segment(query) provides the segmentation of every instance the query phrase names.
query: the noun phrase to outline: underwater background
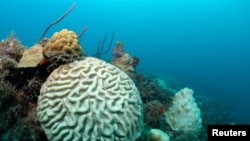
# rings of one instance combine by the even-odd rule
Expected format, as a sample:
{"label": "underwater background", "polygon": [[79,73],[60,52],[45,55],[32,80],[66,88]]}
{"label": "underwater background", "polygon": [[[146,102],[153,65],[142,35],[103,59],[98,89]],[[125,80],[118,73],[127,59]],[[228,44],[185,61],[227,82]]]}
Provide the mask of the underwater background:
{"label": "underwater background", "polygon": [[[46,35],[48,38],[52,36],[54,32],[59,31],[64,28],[70,29],[78,33],[87,25],[88,29],[81,38],[80,43],[85,54],[91,55],[95,54],[98,46],[98,41],[107,35],[106,47],[114,31],[114,36],[113,47],[116,41],[122,41],[126,52],[141,59],[138,66],[135,70],[146,75],[155,75],[164,79],[170,78],[179,82],[182,86],[190,88],[194,90],[194,95],[205,97],[210,104],[221,110],[217,113],[222,115],[221,108],[226,113],[230,113],[231,116],[228,123],[243,124],[250,124],[250,101],[250,33],[250,0],[74,0],[55,1],[48,0],[38,1],[26,0],[22,1],[10,0],[2,0],[0,3],[1,7],[0,12],[0,39],[4,39],[13,31],[25,47],[29,48],[37,42],[47,25],[59,17],[76,1],[76,7],[62,21],[51,28]],[[112,51],[100,57],[105,60],[111,60]]]}

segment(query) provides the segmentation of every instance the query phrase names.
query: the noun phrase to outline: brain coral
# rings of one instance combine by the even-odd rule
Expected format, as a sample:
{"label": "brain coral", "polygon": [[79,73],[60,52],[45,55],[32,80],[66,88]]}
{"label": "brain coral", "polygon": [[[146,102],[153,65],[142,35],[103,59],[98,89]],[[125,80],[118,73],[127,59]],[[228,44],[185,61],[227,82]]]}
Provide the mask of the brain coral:
{"label": "brain coral", "polygon": [[98,59],[90,57],[88,57],[83,60],[74,62],[61,66],[53,71],[41,88],[38,100],[37,114],[40,122],[49,140],[52,141],[58,140],[81,141],[97,140],[106,141],[134,141],[141,133],[143,126],[143,107],[139,92],[134,83],[126,74],[116,67]]}
{"label": "brain coral", "polygon": [[45,46],[43,49],[43,53],[46,57],[47,56],[50,54],[64,53],[73,54],[81,55],[82,54],[82,50],[79,44],[78,43],[77,35],[72,31],[66,30],[68,29],[64,29],[59,32],[55,32],[49,41]]}

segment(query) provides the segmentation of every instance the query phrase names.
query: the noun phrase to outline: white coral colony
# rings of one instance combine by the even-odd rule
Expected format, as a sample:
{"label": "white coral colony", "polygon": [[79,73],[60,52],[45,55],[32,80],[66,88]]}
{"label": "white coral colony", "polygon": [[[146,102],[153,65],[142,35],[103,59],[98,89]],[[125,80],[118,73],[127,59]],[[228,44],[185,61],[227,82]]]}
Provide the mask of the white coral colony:
{"label": "white coral colony", "polygon": [[174,98],[173,99],[173,105],[165,113],[166,117],[166,121],[170,126],[173,130],[177,131],[181,131],[188,134],[188,133],[192,133],[195,134],[200,131],[202,126],[202,122],[200,110],[195,101],[195,99],[193,96],[193,90],[188,88],[183,88],[178,92],[176,93]]}
{"label": "white coral colony", "polygon": [[40,95],[38,99],[37,114],[42,127],[50,141],[61,141],[65,140],[74,141],[87,141],[91,140],[110,141],[120,140],[127,141],[133,141],[140,136],[143,126],[143,108],[141,98],[137,89],[134,83],[126,74],[116,67],[98,59],[90,57],[88,57],[81,61],[77,61],[61,66],[52,72],[43,85],[40,91]]}

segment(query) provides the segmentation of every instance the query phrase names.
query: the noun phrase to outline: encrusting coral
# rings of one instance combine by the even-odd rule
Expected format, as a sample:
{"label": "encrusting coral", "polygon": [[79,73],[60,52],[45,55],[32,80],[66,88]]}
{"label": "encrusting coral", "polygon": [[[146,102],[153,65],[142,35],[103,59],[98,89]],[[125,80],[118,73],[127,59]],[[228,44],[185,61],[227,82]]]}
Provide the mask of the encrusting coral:
{"label": "encrusting coral", "polygon": [[63,65],[53,71],[42,86],[38,99],[37,114],[40,122],[49,140],[53,141],[56,140],[126,140],[135,141],[141,134],[143,127],[143,106],[139,92],[134,83],[125,73],[116,67],[104,61],[91,57],[86,57],[84,60],[78,61]]}
{"label": "encrusting coral", "polygon": [[83,60],[84,58],[78,55],[72,55],[65,53],[60,54],[50,55],[47,59],[46,57],[46,61],[47,67],[46,68],[47,72],[51,73],[53,70],[60,66],[64,64],[70,63],[77,60],[80,61],[78,60]]}
{"label": "encrusting coral", "polygon": [[29,67],[36,67],[41,61],[42,60],[44,59],[42,52],[43,48],[40,44],[37,44],[33,46],[27,50],[25,50],[21,59],[18,65],[19,68],[23,68],[24,66],[24,68]]}
{"label": "encrusting coral", "polygon": [[50,55],[51,54],[65,53],[73,55],[82,55],[82,51],[81,47],[78,43],[77,34],[76,36],[75,32],[65,29],[63,29],[59,32],[55,32],[51,38],[50,37],[49,43],[48,41],[43,49],[43,54],[45,57]]}

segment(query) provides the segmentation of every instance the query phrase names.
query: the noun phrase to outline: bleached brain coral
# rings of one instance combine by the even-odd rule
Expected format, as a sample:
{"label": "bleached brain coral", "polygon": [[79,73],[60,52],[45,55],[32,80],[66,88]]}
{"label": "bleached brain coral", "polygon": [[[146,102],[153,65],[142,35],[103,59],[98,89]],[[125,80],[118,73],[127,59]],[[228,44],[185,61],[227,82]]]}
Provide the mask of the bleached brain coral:
{"label": "bleached brain coral", "polygon": [[143,126],[143,107],[139,92],[134,83],[126,74],[116,67],[98,59],[90,57],[88,57],[83,60],[74,62],[61,66],[53,71],[41,88],[38,100],[37,113],[41,125],[50,141],[60,140],[81,141],[97,140],[108,141],[122,140],[123,141],[134,141],[141,133]]}

